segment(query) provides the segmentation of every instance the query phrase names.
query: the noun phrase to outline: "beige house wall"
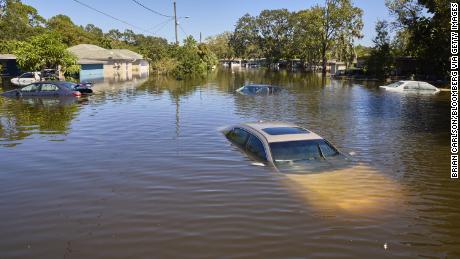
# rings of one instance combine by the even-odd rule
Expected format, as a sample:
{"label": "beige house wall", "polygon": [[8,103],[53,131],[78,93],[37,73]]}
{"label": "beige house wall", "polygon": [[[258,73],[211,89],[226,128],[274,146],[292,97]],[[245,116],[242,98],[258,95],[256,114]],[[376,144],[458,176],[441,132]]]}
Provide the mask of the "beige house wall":
{"label": "beige house wall", "polygon": [[110,61],[106,64],[104,64],[104,78],[113,78],[121,80],[131,80],[133,75],[132,68],[133,66],[131,62],[117,61]]}

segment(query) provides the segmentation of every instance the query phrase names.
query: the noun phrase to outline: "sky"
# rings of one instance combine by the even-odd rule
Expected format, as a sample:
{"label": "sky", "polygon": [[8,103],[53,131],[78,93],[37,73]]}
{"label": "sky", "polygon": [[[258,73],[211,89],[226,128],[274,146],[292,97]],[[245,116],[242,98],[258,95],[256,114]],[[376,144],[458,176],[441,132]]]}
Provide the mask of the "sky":
{"label": "sky", "polygon": [[[239,17],[247,13],[255,16],[265,9],[276,9],[285,8],[291,11],[306,9],[317,4],[323,4],[324,0],[200,0],[177,0],[177,15],[181,17],[189,16],[189,19],[180,18],[179,38],[181,42],[187,35],[192,35],[198,40],[201,31],[203,40],[207,37],[226,31],[232,31]],[[169,18],[154,14],[138,5],[132,0],[77,0],[135,26],[156,33],[152,35],[164,37],[170,42],[174,42],[174,22]],[[58,1],[48,0],[23,0],[23,2],[36,8],[43,17],[48,18],[58,14],[70,16],[74,23],[79,25],[94,24],[105,32],[111,29],[118,29],[122,31],[126,29],[131,29],[137,33],[147,33],[110,18],[79,4],[72,0],[62,0]],[[364,11],[363,18],[364,24],[363,33],[365,38],[358,40],[359,44],[370,46],[375,35],[375,24],[378,19],[390,19],[384,0],[354,0],[353,3]],[[149,8],[167,15],[173,15],[173,0],[136,0]]]}

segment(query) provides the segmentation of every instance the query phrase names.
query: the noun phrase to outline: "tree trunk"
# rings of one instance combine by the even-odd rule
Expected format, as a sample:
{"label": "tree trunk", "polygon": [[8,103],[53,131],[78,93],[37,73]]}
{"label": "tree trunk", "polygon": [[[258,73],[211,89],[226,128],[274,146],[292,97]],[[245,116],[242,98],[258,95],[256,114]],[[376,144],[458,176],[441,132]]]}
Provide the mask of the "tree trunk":
{"label": "tree trunk", "polygon": [[327,47],[323,46],[321,56],[322,54],[322,75],[324,76],[326,75],[327,63],[326,52],[326,48]]}

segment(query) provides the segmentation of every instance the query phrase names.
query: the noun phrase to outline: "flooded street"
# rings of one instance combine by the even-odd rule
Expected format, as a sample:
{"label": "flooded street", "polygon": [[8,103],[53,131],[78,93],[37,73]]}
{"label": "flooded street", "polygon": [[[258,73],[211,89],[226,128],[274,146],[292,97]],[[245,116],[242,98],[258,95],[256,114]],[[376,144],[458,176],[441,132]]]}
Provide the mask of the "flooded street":
{"label": "flooded street", "polygon": [[[0,99],[0,258],[300,258],[313,256],[322,258],[415,257],[460,258],[460,199],[459,182],[451,180],[449,172],[449,92],[432,95],[411,95],[386,92],[378,88],[379,83],[323,80],[318,75],[258,70],[236,71],[220,70],[202,79],[176,81],[161,76],[121,83],[96,84],[94,95],[77,99]],[[346,153],[355,151],[356,166],[338,171],[315,174],[282,174],[270,167],[254,166],[249,158],[229,143],[218,129],[231,124],[257,120],[280,120],[294,123],[315,131]],[[287,91],[275,96],[242,96],[234,91],[245,83],[264,83],[282,86]]]}

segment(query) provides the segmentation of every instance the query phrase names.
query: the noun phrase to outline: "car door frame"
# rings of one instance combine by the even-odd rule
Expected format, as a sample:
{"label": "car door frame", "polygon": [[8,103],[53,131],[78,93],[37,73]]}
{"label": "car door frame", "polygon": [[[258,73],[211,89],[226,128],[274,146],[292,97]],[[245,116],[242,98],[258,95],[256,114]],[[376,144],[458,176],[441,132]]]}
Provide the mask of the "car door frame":
{"label": "car door frame", "polygon": [[[38,96],[51,97],[60,96],[61,94],[59,93],[63,90],[57,85],[52,83],[46,82],[44,82],[40,84],[39,92]],[[58,90],[50,91],[42,91],[42,86],[46,84],[47,84],[55,86],[57,89]]]}
{"label": "car door frame", "polygon": [[[41,91],[41,84],[36,82],[34,82],[32,83],[21,87],[19,91],[20,91],[21,95],[26,97],[29,96],[35,96],[39,95],[39,94]],[[32,85],[33,84],[38,86],[38,87],[36,91],[22,91],[22,89],[30,85]]]}
{"label": "car door frame", "polygon": [[[270,149],[267,140],[263,135],[252,129],[243,125],[240,125],[232,127],[231,128],[230,130],[235,130],[233,129],[237,128],[244,131],[250,135],[253,135],[255,137],[263,144],[265,153],[266,159],[264,162],[272,164],[273,162]],[[250,137],[251,136],[249,136],[242,147],[237,147],[242,149],[246,154],[249,154],[246,149],[248,141]]]}

